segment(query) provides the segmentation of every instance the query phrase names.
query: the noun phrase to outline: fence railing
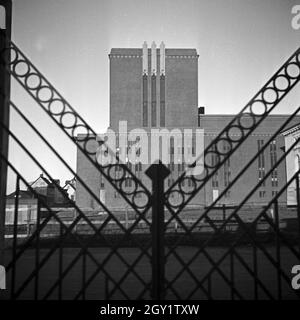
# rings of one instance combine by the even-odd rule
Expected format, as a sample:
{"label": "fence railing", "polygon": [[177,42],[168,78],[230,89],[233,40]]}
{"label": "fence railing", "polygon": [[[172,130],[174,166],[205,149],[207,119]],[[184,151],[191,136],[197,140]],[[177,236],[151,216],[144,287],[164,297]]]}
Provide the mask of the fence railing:
{"label": "fence railing", "polygon": [[[300,260],[300,209],[299,170],[289,179],[264,207],[257,207],[254,215],[246,221],[240,214],[260,187],[287,158],[299,141],[295,140],[256,184],[252,186],[239,202],[227,208],[220,206],[221,200],[259,158],[270,144],[291,122],[300,111],[300,106],[293,111],[270,136],[265,144],[247,161],[214,201],[205,207],[194,208],[198,211],[192,220],[185,212],[190,202],[205,186],[270,114],[280,102],[300,80],[300,48],[295,52],[206,148],[204,154],[204,172],[200,175],[192,174],[194,165],[190,166],[169,189],[164,190],[164,181],[171,171],[161,163],[153,164],[144,172],[152,180],[152,190],[148,190],[140,179],[109,149],[107,150],[117,162],[104,166],[97,162],[96,149],[98,145],[96,133],[78,113],[10,39],[10,27],[0,32],[0,113],[1,180],[0,193],[0,231],[5,230],[5,209],[7,174],[8,168],[16,180],[14,196],[13,217],[5,240],[4,232],[0,233],[1,262],[6,266],[9,284],[7,299],[62,299],[66,298],[81,299],[97,298],[108,299],[202,299],[226,298],[233,299],[280,299],[299,296],[298,292],[291,290],[287,262]],[[60,212],[53,209],[25,178],[25,174],[18,169],[8,155],[8,141],[13,142],[56,188],[64,198],[68,196],[49,171],[15,133],[9,123],[9,110],[17,114],[43,145],[49,149],[101,208],[102,217],[95,217],[88,214],[74,202],[69,202],[73,213],[71,219],[65,219]],[[128,211],[125,216],[106,206],[84,180],[23,112],[10,98],[10,79],[15,80],[89,161],[125,200]],[[32,194],[36,207],[35,224],[27,230],[26,237],[22,238],[19,224],[21,184]],[[296,183],[295,232],[288,232],[281,215],[279,199],[292,183]],[[134,187],[129,191],[124,188],[124,181],[130,177]],[[187,191],[181,186],[189,181],[192,188]],[[117,169],[122,173],[117,179],[113,173]],[[136,201],[137,195],[144,200],[142,204]],[[217,207],[220,215],[216,217],[214,212]],[[227,147],[225,152],[221,147],[225,143]],[[211,163],[212,154],[217,161]],[[175,193],[180,197],[171,197]]]}

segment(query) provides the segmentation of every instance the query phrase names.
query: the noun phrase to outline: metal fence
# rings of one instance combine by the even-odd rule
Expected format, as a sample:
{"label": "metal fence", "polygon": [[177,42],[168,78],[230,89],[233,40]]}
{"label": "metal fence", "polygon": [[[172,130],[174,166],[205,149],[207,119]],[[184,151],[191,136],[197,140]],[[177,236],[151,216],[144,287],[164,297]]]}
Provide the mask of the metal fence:
{"label": "metal fence", "polygon": [[[0,119],[1,167],[0,209],[1,215],[0,230],[5,230],[5,208],[7,169],[11,170],[16,178],[14,211],[10,231],[10,249],[4,250],[6,240],[2,231],[0,242],[2,255],[1,261],[7,269],[8,288],[6,298],[17,299],[215,299],[272,299],[299,298],[299,293],[291,288],[288,261],[300,261],[300,205],[298,172],[285,184],[265,207],[253,217],[252,222],[245,222],[241,217],[240,212],[250,198],[279,165],[283,162],[299,141],[295,141],[279,158],[261,180],[235,205],[228,208],[230,214],[223,214],[222,219],[213,219],[211,214],[227,191],[231,189],[270,144],[291,121],[299,111],[300,106],[288,117],[256,154],[246,163],[213,203],[199,212],[196,218],[189,220],[183,214],[189,203],[204,187],[277,105],[300,80],[300,48],[295,52],[208,146],[204,154],[204,172],[200,177],[183,173],[172,186],[164,191],[164,181],[170,173],[169,169],[161,163],[151,165],[145,173],[152,180],[152,191],[148,189],[129,169],[126,165],[119,162],[102,167],[96,160],[96,153],[90,151],[89,144],[95,142],[96,133],[10,39],[10,21],[7,19],[7,28],[1,31]],[[15,143],[63,194],[68,197],[48,171],[9,127],[9,110],[14,110],[33,131],[43,144],[47,146],[83,186],[102,209],[103,215],[95,219],[72,202],[75,216],[68,222],[44,201],[9,159],[7,148],[9,139]],[[131,217],[124,218],[109,209],[42,134],[10,98],[10,78],[15,79],[47,115],[86,157],[124,199],[131,211]],[[287,236],[282,225],[278,200],[292,182],[296,182],[297,198],[295,226],[296,230],[293,237]],[[24,238],[20,239],[19,196],[21,183],[34,195],[37,203],[35,224]],[[128,177],[132,180],[133,188],[130,192],[124,188],[124,182]],[[187,181],[193,187],[187,192],[182,186]],[[77,140],[77,133],[83,130],[86,134],[81,140]],[[45,240],[47,232],[54,235],[55,239]],[[117,169],[122,173],[118,179],[112,173]],[[137,196],[144,199],[143,205],[135,201]],[[64,123],[65,117],[71,118],[72,125]],[[219,147],[225,142],[228,147],[225,151]],[[172,196],[175,192],[179,197],[176,203]],[[284,87],[278,85],[279,80],[286,82]],[[8,4],[6,8],[9,17],[11,8]],[[260,228],[263,223],[266,232],[261,232]],[[211,163],[212,154],[217,161]],[[115,157],[113,150],[108,151]],[[270,208],[274,214],[270,217]]]}

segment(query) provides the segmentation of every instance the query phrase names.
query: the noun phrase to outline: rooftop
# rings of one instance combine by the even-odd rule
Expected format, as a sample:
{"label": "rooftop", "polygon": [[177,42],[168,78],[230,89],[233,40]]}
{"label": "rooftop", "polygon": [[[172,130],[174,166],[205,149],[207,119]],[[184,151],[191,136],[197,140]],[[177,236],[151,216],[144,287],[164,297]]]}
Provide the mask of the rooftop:
{"label": "rooftop", "polygon": [[[166,56],[198,56],[197,51],[196,49],[188,48],[172,48],[168,49],[165,49],[165,52]],[[142,56],[143,52],[142,48],[112,48],[110,54],[111,55],[122,55],[122,56],[126,55],[131,56],[129,55]],[[148,52],[150,56],[151,54],[151,49],[148,49]],[[159,55],[159,49],[158,47],[157,52]]]}

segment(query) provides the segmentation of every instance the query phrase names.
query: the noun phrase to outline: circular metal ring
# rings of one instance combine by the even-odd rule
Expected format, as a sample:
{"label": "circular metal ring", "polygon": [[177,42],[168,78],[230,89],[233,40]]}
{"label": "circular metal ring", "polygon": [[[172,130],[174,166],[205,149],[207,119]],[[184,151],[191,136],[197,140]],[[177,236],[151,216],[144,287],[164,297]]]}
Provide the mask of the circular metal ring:
{"label": "circular metal ring", "polygon": [[[124,166],[126,165],[120,164],[112,164],[108,166],[108,175],[110,179],[116,182],[120,182],[120,183],[125,179],[126,173]],[[110,171],[114,168],[115,170],[117,167],[120,168],[118,171],[120,170],[122,172],[121,176],[117,178],[118,177],[113,177],[112,174],[114,172]]]}
{"label": "circular metal ring", "polygon": [[[180,192],[186,195],[190,195],[195,192],[196,187],[197,189],[197,185],[196,181],[192,175],[188,175],[190,176],[185,176],[178,184]],[[185,180],[188,185],[187,181],[192,181],[193,186],[191,187],[188,186],[191,190],[188,191],[184,189],[186,187],[182,185]]]}
{"label": "circular metal ring", "polygon": [[[123,193],[129,196],[130,195],[132,195],[136,193],[138,189],[138,185],[136,181],[131,177],[128,177],[126,178],[120,182],[120,187]],[[134,183],[134,187],[132,191],[127,191],[126,188],[127,188],[124,184],[125,184],[127,179],[127,181],[130,180]],[[130,186],[129,188],[131,188]]]}
{"label": "circular metal ring", "polygon": [[[279,95],[276,89],[271,87],[266,87],[268,88],[264,88],[262,92],[262,98],[265,103],[270,104],[274,104],[278,102],[279,96]],[[272,97],[274,98],[268,101],[267,97],[265,96],[268,91],[273,93],[274,94],[275,92],[275,97]]]}
{"label": "circular metal ring", "polygon": [[[56,99],[51,100],[48,105],[48,109],[51,114],[53,115],[60,116],[58,115],[63,115],[65,112],[66,106],[64,102],[60,99],[54,98]],[[61,103],[61,107],[59,108],[63,108],[61,110],[57,109],[59,110],[53,110],[53,104],[58,104],[56,103]]]}
{"label": "circular metal ring", "polygon": [[[267,111],[267,107],[264,101],[262,100],[255,100],[250,104],[249,108],[250,106],[250,113],[255,116],[263,116]],[[260,108],[258,107],[254,107],[257,105],[261,105],[259,106],[263,105],[263,111],[259,110],[260,109],[256,110],[254,109],[256,108]]]}
{"label": "circular metal ring", "polygon": [[[216,142],[215,146],[216,144],[216,151],[217,151],[219,155],[227,155],[232,149],[232,142],[229,140],[223,137],[222,137]],[[228,144],[226,145],[229,146],[229,150],[226,148],[224,148],[224,142]],[[224,150],[219,150],[219,149],[223,149]],[[222,141],[223,143],[221,146]]]}
{"label": "circular metal ring", "polygon": [[[66,111],[68,112],[64,112],[60,117],[60,122],[63,127],[67,129],[71,129],[76,127],[78,120],[78,119],[77,115],[70,111]],[[63,118],[69,115],[70,115],[72,116],[70,117],[73,117],[72,121],[70,125],[64,124]],[[95,136],[94,139],[96,139]]]}
{"label": "circular metal ring", "polygon": [[[280,92],[285,92],[288,88],[289,90],[290,84],[291,86],[290,80],[287,76],[283,75],[280,75],[274,79],[273,82],[274,88]],[[284,79],[287,83],[286,87],[280,87],[280,85],[276,82],[280,79]]]}
{"label": "circular metal ring", "polygon": [[[149,203],[149,198],[145,191],[142,190],[138,190],[140,191],[135,192],[132,197],[132,201],[135,207],[139,209],[143,209],[147,207]],[[136,199],[140,199],[142,198],[137,195],[140,195],[141,194],[145,196],[145,200],[146,200],[145,204],[141,205],[138,204]]]}
{"label": "circular metal ring", "polygon": [[[28,74],[25,77],[25,83],[26,87],[30,90],[37,90],[40,86],[41,88],[42,81],[41,77],[36,73],[34,72],[32,72]],[[30,78],[31,77],[37,77],[38,79],[38,84],[35,86],[30,86],[29,82]]]}
{"label": "circular metal ring", "polygon": [[[96,155],[97,151],[98,144],[95,137],[91,136],[87,137],[84,141],[83,146],[85,152],[90,155]],[[92,141],[92,143],[94,143],[96,147],[91,148],[87,145]]]}
{"label": "circular metal ring", "polygon": [[[215,150],[209,150],[205,153],[204,158],[204,166],[208,168],[213,169],[219,165],[221,161],[220,156],[220,154]],[[214,164],[212,164],[212,160],[207,159],[212,156],[216,156],[213,161],[214,161]]]}
{"label": "circular metal ring", "polygon": [[[22,60],[17,60],[13,65],[13,73],[18,77],[22,78],[26,76],[30,73],[30,66],[26,60],[20,59]],[[20,67],[21,64],[24,64],[25,65],[27,69],[26,71],[22,73],[18,73],[17,70],[18,66]]]}
{"label": "circular metal ring", "polygon": [[[242,113],[238,118],[238,125],[244,129],[248,130],[253,128],[254,127],[256,123],[254,115],[252,113],[246,112],[248,113]],[[249,119],[251,118],[251,125],[245,125],[245,123],[243,123],[243,118],[248,120]]]}
{"label": "circular metal ring", "polygon": [[[182,193],[178,190],[173,190],[171,191],[167,194],[165,200],[166,198],[166,201],[170,207],[178,209],[176,208],[178,208],[182,205],[185,199],[184,194]],[[172,194],[176,194],[180,195],[181,199],[181,201],[179,201],[179,204],[173,204],[170,202],[171,196]]]}
{"label": "circular metal ring", "polygon": [[[227,137],[230,142],[235,143],[239,142],[244,136],[244,132],[242,128],[240,126],[236,125],[232,125],[231,127],[227,129],[226,134]],[[240,134],[230,134],[231,130],[232,131],[235,130],[236,130],[240,132]],[[236,136],[238,138],[232,138]]]}
{"label": "circular metal ring", "polygon": [[[300,75],[300,67],[296,62],[293,62],[289,63],[286,67],[285,65],[284,71],[287,77],[291,78],[292,79],[297,79]],[[293,75],[289,74],[289,70],[288,72],[289,67],[292,67],[290,66],[295,66],[297,69],[298,74],[297,75]]]}
{"label": "circular metal ring", "polygon": [[[48,103],[52,101],[53,99],[54,94],[53,89],[49,88],[51,87],[45,86],[40,86],[37,90],[36,92],[36,96],[39,101],[40,99],[40,102],[44,103]],[[49,90],[50,94],[50,97],[47,99],[42,99],[41,94],[42,90]]]}

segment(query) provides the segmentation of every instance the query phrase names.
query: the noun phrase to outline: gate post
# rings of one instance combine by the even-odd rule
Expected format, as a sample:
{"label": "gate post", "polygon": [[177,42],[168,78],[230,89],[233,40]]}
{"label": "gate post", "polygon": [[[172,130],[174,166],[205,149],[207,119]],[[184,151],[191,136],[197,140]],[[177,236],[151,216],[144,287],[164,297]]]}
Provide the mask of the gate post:
{"label": "gate post", "polygon": [[[0,0],[1,19],[0,32],[0,103],[0,121],[7,127],[9,127],[9,111],[10,89],[10,76],[5,70],[5,61],[10,61],[10,53],[7,49],[4,54],[4,49],[9,46],[9,43],[11,39],[11,30],[12,8],[12,0]],[[6,194],[7,172],[7,166],[5,162],[0,160],[0,265],[4,263],[4,244],[5,236],[4,238],[5,224],[5,206]],[[0,127],[0,149],[2,154],[7,158],[8,154],[8,133],[4,129]],[[5,22],[2,20],[5,16]],[[3,14],[3,10],[5,10],[5,14]]]}
{"label": "gate post", "polygon": [[170,170],[160,162],[157,164],[153,164],[147,169],[145,173],[152,181],[152,195],[151,199],[152,211],[152,224],[151,228],[152,238],[152,299],[157,300],[163,300],[165,292],[164,285],[165,287],[165,263],[164,240],[165,225],[164,216],[164,181],[166,177],[170,174]]}

